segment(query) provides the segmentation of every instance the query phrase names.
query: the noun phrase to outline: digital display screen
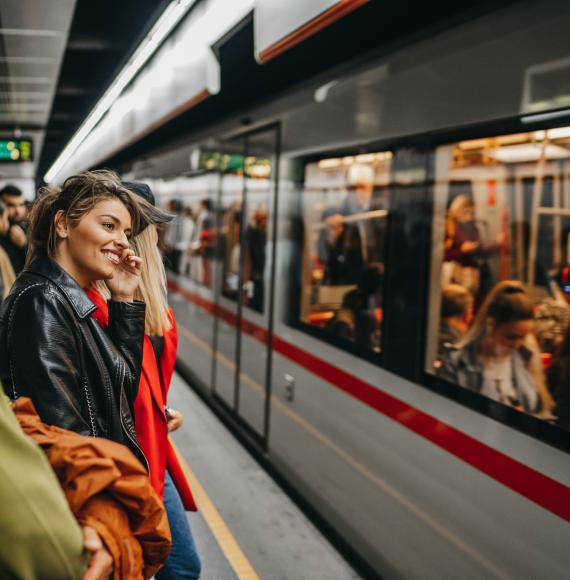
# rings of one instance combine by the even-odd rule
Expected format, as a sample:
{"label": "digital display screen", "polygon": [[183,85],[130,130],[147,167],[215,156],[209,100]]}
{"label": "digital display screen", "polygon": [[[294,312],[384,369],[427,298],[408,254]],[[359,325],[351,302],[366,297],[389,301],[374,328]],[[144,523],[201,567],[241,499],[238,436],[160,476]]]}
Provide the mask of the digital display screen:
{"label": "digital display screen", "polygon": [[0,139],[0,162],[16,162],[33,161],[33,146],[31,139]]}

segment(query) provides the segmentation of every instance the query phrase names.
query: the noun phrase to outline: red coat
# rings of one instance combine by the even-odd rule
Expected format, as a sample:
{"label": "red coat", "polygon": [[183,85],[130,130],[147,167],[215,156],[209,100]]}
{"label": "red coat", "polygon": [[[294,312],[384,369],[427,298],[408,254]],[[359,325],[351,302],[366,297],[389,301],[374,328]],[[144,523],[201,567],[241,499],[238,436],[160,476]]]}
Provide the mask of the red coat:
{"label": "red coat", "polygon": [[[178,339],[176,323],[173,313],[168,311],[173,327],[164,334],[164,347],[160,362],[162,373],[162,380],[157,363],[154,349],[148,335],[144,337],[142,369],[138,392],[134,405],[135,428],[140,445],[149,463],[151,484],[162,498],[164,490],[165,469],[168,470],[187,510],[198,511],[195,502],[173,447],[168,437],[167,421],[164,409],[176,359]],[[86,292],[98,309],[91,315],[104,327],[108,326],[108,309],[106,300],[95,290],[89,288]]]}

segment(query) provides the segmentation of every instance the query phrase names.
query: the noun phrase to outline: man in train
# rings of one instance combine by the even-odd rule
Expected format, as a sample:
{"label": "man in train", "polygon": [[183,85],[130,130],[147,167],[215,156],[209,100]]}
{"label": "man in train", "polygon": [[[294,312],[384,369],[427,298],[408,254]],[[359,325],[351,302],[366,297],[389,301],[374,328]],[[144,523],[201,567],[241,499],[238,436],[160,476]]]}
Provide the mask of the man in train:
{"label": "man in train", "polygon": [[356,229],[352,227],[347,227],[343,216],[338,208],[330,207],[323,212],[322,219],[326,227],[321,233],[318,245],[318,259],[324,266],[322,284],[333,286],[358,284],[363,264],[361,249],[361,240]]}
{"label": "man in train", "polygon": [[374,168],[369,164],[355,163],[349,167],[347,174],[347,194],[340,207],[340,213],[344,216],[360,216],[358,220],[348,223],[347,227],[354,230],[352,235],[358,238],[360,243],[363,262],[368,264],[384,262],[383,251],[386,219],[375,217],[366,214],[382,208],[380,199],[374,196]]}

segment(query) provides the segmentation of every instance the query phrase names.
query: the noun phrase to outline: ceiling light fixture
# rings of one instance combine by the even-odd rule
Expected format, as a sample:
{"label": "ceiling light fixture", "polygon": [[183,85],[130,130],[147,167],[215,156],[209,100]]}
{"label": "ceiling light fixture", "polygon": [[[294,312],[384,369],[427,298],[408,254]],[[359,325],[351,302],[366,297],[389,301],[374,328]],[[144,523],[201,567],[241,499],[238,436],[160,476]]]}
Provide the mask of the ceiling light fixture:
{"label": "ceiling light fixture", "polygon": [[162,43],[195,3],[198,0],[173,0],[167,7],[150,31],[143,40],[119,74],[108,88],[86,119],[44,176],[44,180],[48,183],[52,182],[74,153],[78,147],[95,127],[129,84],[148,61]]}

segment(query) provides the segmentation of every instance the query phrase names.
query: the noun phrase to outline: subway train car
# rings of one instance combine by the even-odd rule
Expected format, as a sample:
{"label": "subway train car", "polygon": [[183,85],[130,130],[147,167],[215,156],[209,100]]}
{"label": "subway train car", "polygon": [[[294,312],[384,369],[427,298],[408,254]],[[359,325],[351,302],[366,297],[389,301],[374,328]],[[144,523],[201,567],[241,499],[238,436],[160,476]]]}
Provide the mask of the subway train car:
{"label": "subway train car", "polygon": [[[569,573],[570,495],[568,381],[547,381],[554,359],[565,356],[570,306],[570,8],[566,2],[519,2],[459,24],[439,34],[306,82],[277,97],[207,126],[120,165],[126,177],[149,182],[160,202],[179,214],[166,237],[176,272],[169,272],[170,299],[180,326],[179,369],[353,553],[372,574],[387,578],[567,578]],[[442,354],[442,292],[451,284],[468,289],[475,316],[498,281],[521,281],[534,305],[535,318],[528,352],[533,361],[531,403],[523,401],[514,370],[487,390],[471,388],[439,373],[449,352]],[[464,372],[476,373],[482,362],[474,359]],[[471,231],[462,242],[453,238],[465,226]]]}

